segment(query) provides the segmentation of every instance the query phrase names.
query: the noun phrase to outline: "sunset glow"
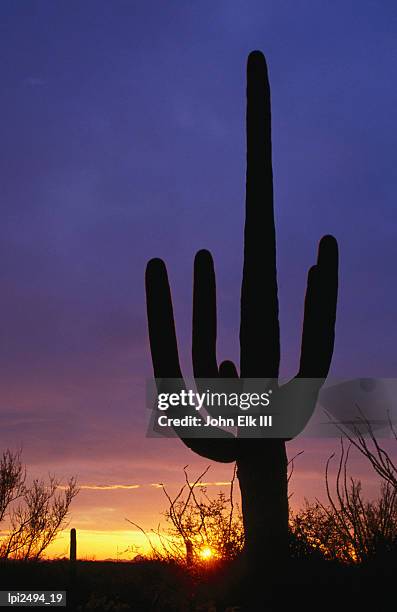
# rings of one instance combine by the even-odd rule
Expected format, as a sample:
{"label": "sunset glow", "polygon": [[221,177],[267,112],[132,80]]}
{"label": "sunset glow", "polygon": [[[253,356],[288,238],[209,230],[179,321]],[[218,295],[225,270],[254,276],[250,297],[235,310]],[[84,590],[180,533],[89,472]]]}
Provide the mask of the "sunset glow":
{"label": "sunset glow", "polygon": [[204,548],[200,550],[200,558],[205,561],[209,561],[213,559],[214,557],[214,553],[210,547],[204,547]]}
{"label": "sunset glow", "polygon": [[[149,545],[144,535],[139,530],[111,531],[97,531],[96,530],[78,530],[77,535],[77,549],[78,559],[83,560],[131,560],[138,554],[143,555],[149,553]],[[69,531],[65,530],[48,549],[46,552],[46,557],[51,558],[60,558],[69,556]]]}
{"label": "sunset glow", "polygon": [[[140,526],[151,538],[154,544],[158,544],[156,537],[151,531],[160,523],[165,531],[169,526],[163,514],[169,506],[161,485],[151,479],[155,473],[173,497],[180,490],[183,474],[179,466],[185,465],[190,458],[189,475],[194,476],[204,470],[206,464],[199,460],[194,462],[181,445],[175,447],[174,460],[177,466],[171,471],[155,458],[143,468],[138,482],[134,482],[136,474],[133,463],[120,461],[117,466],[118,479],[111,481],[112,463],[102,463],[99,477],[92,462],[83,462],[79,465],[69,462],[63,472],[79,474],[80,492],[73,502],[68,525],[46,552],[47,558],[69,557],[69,531],[72,526],[77,529],[77,558],[81,560],[88,559],[102,560],[106,559],[131,560],[136,556],[150,553],[149,541],[140,530],[127,523],[126,518]],[[310,442],[310,446],[302,439],[288,445],[291,456],[302,449],[306,451],[297,459],[291,490],[293,494],[290,503],[293,510],[300,508],[306,495],[317,497],[324,500],[323,471],[328,456],[335,448],[334,440]],[[231,465],[217,465],[213,464],[209,473],[212,478],[205,481],[209,497],[214,499],[221,490],[228,496],[232,469]],[[360,457],[353,453],[351,459],[355,472],[361,479],[369,495],[376,495],[376,482],[369,480],[366,467]],[[200,561],[214,560],[214,551],[206,546],[196,553]],[[46,465],[36,465],[32,476],[45,474]],[[238,485],[234,492],[236,504],[240,505],[240,495]],[[54,471],[62,475],[62,465],[54,465]],[[313,469],[313,454],[317,460],[317,466]]]}

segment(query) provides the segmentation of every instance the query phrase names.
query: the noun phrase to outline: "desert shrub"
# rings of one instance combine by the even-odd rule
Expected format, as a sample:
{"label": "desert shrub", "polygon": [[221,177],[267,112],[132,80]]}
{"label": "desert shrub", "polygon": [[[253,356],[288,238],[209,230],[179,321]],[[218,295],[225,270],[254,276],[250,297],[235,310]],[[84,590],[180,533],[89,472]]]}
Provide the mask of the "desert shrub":
{"label": "desert shrub", "polygon": [[217,560],[232,560],[242,551],[244,543],[244,534],[241,511],[233,496],[235,477],[235,470],[230,484],[228,496],[223,492],[219,492],[215,498],[210,498],[202,480],[209,467],[193,482],[189,481],[188,472],[184,469],[185,482],[175,497],[171,497],[164,485],[161,485],[169,506],[164,514],[167,525],[164,529],[160,527],[148,533],[144,532],[149,541],[152,558],[180,561],[188,565],[211,562]]}
{"label": "desert shrub", "polygon": [[49,545],[56,537],[61,530],[65,527],[71,502],[78,492],[76,478],[71,478],[61,493],[59,489],[59,481],[50,474],[48,482],[36,478],[29,484],[27,483],[26,470],[22,463],[20,450],[14,453],[6,449],[0,459],[0,522],[4,521],[5,525],[4,534],[0,539],[0,559],[39,559]]}
{"label": "desert shrub", "polygon": [[361,482],[348,475],[348,461],[351,444],[346,451],[342,439],[338,466],[333,487],[330,481],[329,466],[334,454],[329,459],[326,467],[325,480],[328,503],[324,504],[317,500],[310,503],[306,500],[304,508],[291,517],[290,524],[297,550],[309,554],[315,551],[325,558],[341,561],[345,563],[358,563],[367,561],[396,549],[397,543],[397,490],[388,478],[381,482],[379,496],[374,500],[364,500]]}

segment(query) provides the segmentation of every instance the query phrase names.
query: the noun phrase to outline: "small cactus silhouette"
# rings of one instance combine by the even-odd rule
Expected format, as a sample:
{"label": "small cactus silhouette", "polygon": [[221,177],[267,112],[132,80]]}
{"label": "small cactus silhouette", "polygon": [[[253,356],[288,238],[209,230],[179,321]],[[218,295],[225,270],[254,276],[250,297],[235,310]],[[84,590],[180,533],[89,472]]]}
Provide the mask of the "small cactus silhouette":
{"label": "small cactus silhouette", "polygon": [[76,530],[77,529],[73,528],[70,531],[70,561],[75,563],[76,559],[77,548],[76,535]]}

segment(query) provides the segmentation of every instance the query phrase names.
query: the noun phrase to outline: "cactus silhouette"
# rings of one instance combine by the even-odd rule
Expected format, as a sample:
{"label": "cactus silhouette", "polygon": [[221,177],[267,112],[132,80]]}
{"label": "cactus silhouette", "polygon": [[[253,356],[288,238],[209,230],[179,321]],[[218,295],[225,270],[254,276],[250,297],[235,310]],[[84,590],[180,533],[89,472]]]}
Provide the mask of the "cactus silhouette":
{"label": "cactus silhouette", "polygon": [[76,543],[76,530],[77,529],[73,528],[70,531],[70,560],[72,563],[76,561],[77,544]]}
{"label": "cactus silhouette", "polygon": [[77,548],[76,529],[72,528],[70,531],[70,537],[69,560],[69,586],[67,596],[67,605],[68,609],[72,610],[76,610],[76,570]]}
{"label": "cactus silhouette", "polygon": [[[240,378],[279,379],[280,349],[272,170],[270,92],[265,58],[261,52],[255,51],[248,56],[247,71],[247,117],[246,217],[244,235],[244,259],[241,295],[240,350]],[[185,437],[180,437],[186,445],[201,456],[220,462],[237,462],[237,473],[241,492],[245,537],[245,551],[249,570],[257,584],[264,571],[274,573],[282,569],[288,550],[288,517],[287,462],[285,440],[228,436],[203,439]],[[317,262],[308,272],[302,334],[300,364],[297,377],[285,385],[277,387],[275,393],[284,396],[298,378],[315,378],[319,380],[317,392],[328,373],[333,352],[337,294],[338,248],[333,236],[324,236],[319,243]],[[214,268],[211,254],[204,250],[197,253],[194,264],[192,356],[195,379],[238,377],[237,369],[231,361],[224,361],[218,366],[216,356],[216,301]],[[170,289],[165,264],[161,259],[151,259],[147,265],[146,284],[148,327],[154,374],[156,378],[182,378],[179,360]],[[307,400],[316,402],[315,393]]]}

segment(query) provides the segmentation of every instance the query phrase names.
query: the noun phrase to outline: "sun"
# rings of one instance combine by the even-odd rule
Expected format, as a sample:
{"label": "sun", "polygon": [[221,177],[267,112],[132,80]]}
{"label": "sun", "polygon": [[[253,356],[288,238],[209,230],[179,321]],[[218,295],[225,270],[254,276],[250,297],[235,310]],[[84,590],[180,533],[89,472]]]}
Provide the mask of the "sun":
{"label": "sun", "polygon": [[199,554],[202,560],[207,561],[211,560],[214,556],[214,553],[211,548],[207,547],[201,548]]}

